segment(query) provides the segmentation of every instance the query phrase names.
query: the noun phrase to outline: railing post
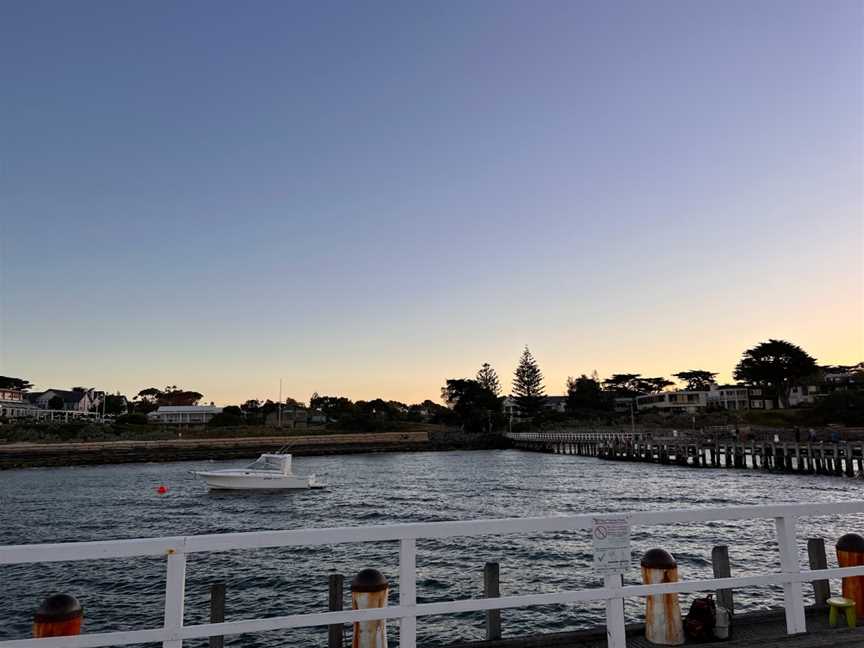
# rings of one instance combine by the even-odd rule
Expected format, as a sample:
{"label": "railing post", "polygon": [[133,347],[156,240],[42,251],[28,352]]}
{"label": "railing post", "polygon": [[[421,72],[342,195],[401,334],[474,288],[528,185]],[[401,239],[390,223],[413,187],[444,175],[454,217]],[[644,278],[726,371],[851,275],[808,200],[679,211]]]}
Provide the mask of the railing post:
{"label": "railing post", "polygon": [[[827,559],[824,540],[821,538],[809,538],[807,544],[809,565],[811,570],[818,570],[827,569]],[[827,608],[827,599],[830,598],[830,581],[826,579],[811,582],[814,592],[815,608]]]}
{"label": "railing post", "polygon": [[[500,570],[499,563],[493,562],[489,562],[484,565],[484,598],[496,598],[500,597]],[[501,638],[501,614],[499,609],[493,610],[486,610],[485,618],[486,634],[486,640],[496,640]]]}
{"label": "railing post", "polygon": [[[404,538],[400,541],[399,576],[399,595],[400,607],[416,608],[416,542],[414,538]],[[416,648],[416,616],[402,616],[400,620],[399,630],[400,648]]]}
{"label": "railing post", "polygon": [[[776,517],[775,525],[780,554],[782,572],[788,574],[800,574],[800,567],[796,539],[796,517]],[[784,604],[787,628],[787,635],[806,633],[806,622],[801,581],[800,582],[784,583]]]}
{"label": "railing post", "polygon": [[[626,648],[627,644],[626,637],[626,631],[624,609],[624,599],[620,596],[614,596],[606,600],[606,619],[607,641],[608,648]],[[609,589],[617,590],[622,587],[622,574],[611,574],[604,576],[604,586]]]}
{"label": "railing post", "polygon": [[[341,574],[330,574],[328,578],[328,611],[342,611],[344,604],[344,576]],[[328,626],[328,648],[343,648],[343,624],[332,624]]]}
{"label": "railing post", "polygon": [[[225,615],[226,588],[225,583],[212,583],[210,589],[210,623],[220,623],[225,621]],[[209,644],[208,648],[224,648],[224,636],[211,636],[209,639]]]}
{"label": "railing post", "polygon": [[168,631],[170,639],[163,641],[163,648],[182,648],[182,640],[179,636],[179,631],[183,625],[184,610],[186,557],[184,552],[171,548],[168,553],[166,572],[166,588],[164,608],[164,627]]}
{"label": "railing post", "polygon": [[[726,545],[715,546],[712,550],[711,559],[714,577],[717,578],[726,578],[731,577],[731,568],[728,549]],[[733,593],[732,589],[721,589],[716,591],[717,604],[722,607],[726,608],[730,614],[734,613]]]}

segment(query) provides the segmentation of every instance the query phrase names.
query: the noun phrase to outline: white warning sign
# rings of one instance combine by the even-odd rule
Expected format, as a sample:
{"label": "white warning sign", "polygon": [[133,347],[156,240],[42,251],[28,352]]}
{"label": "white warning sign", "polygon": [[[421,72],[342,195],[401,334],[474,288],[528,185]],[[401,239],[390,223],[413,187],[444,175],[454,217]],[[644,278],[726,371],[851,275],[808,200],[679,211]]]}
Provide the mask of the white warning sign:
{"label": "white warning sign", "polygon": [[630,567],[631,558],[630,537],[630,521],[628,516],[593,517],[592,536],[594,560],[594,567],[597,572],[604,575],[623,573]]}

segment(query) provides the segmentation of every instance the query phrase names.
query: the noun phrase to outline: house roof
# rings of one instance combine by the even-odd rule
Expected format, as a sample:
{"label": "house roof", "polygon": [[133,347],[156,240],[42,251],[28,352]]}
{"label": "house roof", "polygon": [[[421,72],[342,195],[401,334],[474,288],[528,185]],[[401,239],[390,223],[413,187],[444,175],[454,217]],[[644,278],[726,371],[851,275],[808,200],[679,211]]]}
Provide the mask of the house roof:
{"label": "house roof", "polygon": [[86,392],[67,390],[53,389],[53,388],[37,394],[31,394],[32,399],[36,399],[50,392],[54,396],[58,396],[63,399],[64,402],[69,403],[79,403],[86,394]]}
{"label": "house roof", "polygon": [[549,395],[545,397],[547,402],[552,403],[558,403],[566,401],[568,397],[566,396],[553,395]]}

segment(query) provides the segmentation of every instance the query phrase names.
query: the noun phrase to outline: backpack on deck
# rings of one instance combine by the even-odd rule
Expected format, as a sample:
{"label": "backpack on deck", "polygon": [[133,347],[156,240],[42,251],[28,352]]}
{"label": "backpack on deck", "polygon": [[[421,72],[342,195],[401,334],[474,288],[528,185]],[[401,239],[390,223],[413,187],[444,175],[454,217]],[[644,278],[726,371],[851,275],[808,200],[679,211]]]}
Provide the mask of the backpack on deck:
{"label": "backpack on deck", "polygon": [[686,638],[690,641],[698,643],[710,641],[714,639],[714,630],[716,619],[716,606],[713,599],[713,594],[706,597],[694,599],[691,604],[690,609],[683,622],[684,633]]}

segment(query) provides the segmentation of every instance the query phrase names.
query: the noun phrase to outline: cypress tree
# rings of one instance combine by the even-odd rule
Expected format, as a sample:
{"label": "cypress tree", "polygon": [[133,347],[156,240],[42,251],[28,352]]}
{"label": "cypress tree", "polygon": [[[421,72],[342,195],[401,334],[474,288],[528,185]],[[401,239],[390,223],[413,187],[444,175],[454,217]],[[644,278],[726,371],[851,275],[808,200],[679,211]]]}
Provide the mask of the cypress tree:
{"label": "cypress tree", "polygon": [[513,384],[513,393],[517,404],[524,415],[530,417],[536,416],[540,411],[546,399],[542,374],[536,361],[526,345],[515,373]]}

